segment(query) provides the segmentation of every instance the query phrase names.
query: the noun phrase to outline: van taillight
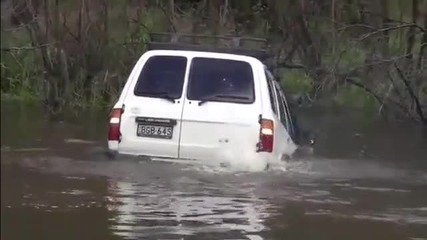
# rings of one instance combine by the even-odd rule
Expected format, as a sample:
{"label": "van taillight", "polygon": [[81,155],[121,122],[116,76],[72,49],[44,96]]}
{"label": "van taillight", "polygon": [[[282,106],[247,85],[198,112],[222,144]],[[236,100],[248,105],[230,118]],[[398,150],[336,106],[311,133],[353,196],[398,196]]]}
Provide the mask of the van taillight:
{"label": "van taillight", "polygon": [[271,152],[273,151],[274,139],[274,123],[272,120],[266,119],[261,119],[260,122],[260,138],[259,142],[257,146],[257,151],[260,152]]}
{"label": "van taillight", "polygon": [[120,128],[121,116],[124,110],[116,108],[112,110],[110,118],[109,127],[108,140],[111,141],[119,141],[120,143],[121,137]]}

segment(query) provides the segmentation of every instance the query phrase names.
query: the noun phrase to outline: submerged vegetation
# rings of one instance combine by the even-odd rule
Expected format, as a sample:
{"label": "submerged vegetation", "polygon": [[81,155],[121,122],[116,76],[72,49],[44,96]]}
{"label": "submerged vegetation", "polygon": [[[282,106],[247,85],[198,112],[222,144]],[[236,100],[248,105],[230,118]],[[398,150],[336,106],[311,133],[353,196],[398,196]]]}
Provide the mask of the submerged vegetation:
{"label": "submerged vegetation", "polygon": [[281,80],[287,91],[298,95],[299,102],[311,104],[326,103],[349,107],[387,116],[408,118],[427,125],[427,1],[418,0],[255,0],[47,0],[2,0],[1,53],[1,93],[28,100],[39,99],[53,112],[58,112],[65,106],[77,106],[110,105],[117,97],[136,61],[144,51],[149,33],[163,31],[208,34],[219,34],[267,37],[270,43],[271,52],[275,53],[274,72]]}

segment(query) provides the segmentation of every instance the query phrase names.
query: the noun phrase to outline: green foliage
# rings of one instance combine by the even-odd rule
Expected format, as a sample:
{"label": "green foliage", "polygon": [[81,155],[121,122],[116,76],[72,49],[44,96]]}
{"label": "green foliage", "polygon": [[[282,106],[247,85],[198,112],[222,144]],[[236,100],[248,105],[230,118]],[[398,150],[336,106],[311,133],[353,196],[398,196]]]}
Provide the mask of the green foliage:
{"label": "green foliage", "polygon": [[373,113],[378,109],[378,105],[375,99],[364,90],[356,86],[350,85],[346,85],[338,90],[338,91],[334,98],[334,103],[339,106],[343,107],[343,106],[357,109],[361,109],[369,113]]}
{"label": "green foliage", "polygon": [[297,70],[293,69],[293,70],[286,71],[283,75],[281,83],[282,83],[287,92],[291,93],[308,93],[312,90],[313,86],[313,80],[306,72],[299,70]]}
{"label": "green foliage", "polygon": [[34,55],[28,52],[23,52],[7,53],[3,53],[1,57],[2,58],[1,69],[1,93],[8,93],[14,96],[18,96],[26,101],[34,99],[38,94],[38,93],[34,87],[35,85],[35,81],[40,74],[41,73],[39,69],[34,63]]}

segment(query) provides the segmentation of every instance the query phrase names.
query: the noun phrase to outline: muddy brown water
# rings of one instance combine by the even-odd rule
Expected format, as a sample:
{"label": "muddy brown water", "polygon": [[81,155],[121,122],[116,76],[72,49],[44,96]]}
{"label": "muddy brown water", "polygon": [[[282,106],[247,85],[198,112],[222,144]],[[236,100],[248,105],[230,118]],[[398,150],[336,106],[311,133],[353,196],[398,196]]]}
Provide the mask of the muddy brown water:
{"label": "muddy brown water", "polygon": [[305,110],[300,116],[302,124],[312,127],[317,136],[317,141],[312,154],[306,154],[265,172],[237,172],[230,169],[208,167],[196,165],[147,162],[126,158],[111,160],[105,157],[106,114],[101,111],[90,111],[66,115],[50,121],[39,107],[3,101],[1,111],[1,239],[242,239],[385,239],[427,239],[427,135],[425,130],[404,124],[389,124],[335,111]]}

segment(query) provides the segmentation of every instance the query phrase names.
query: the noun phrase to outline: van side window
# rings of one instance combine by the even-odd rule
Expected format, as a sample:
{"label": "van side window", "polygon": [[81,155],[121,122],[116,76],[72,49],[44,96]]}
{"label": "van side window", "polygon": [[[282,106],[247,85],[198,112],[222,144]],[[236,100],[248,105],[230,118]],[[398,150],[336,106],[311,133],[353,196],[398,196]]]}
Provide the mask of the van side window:
{"label": "van side window", "polygon": [[291,114],[290,109],[286,100],[286,97],[282,88],[279,83],[278,85],[277,83],[277,87],[281,95],[281,100],[283,103],[284,107],[286,111],[286,113],[289,119],[291,119]]}
{"label": "van side window", "polygon": [[281,104],[285,110],[286,114],[286,119],[287,125],[285,125],[286,128],[292,139],[296,142],[298,142],[298,127],[295,125],[297,124],[295,121],[294,117],[291,112],[291,110],[286,100],[286,96],[285,96],[284,92],[281,87],[280,84],[276,84],[276,87],[280,93],[280,100]]}
{"label": "van side window", "polygon": [[287,109],[286,110],[286,105],[284,101],[283,96],[280,91],[279,88],[276,87],[276,92],[278,96],[279,106],[280,116],[280,120],[284,127],[289,131],[290,129],[289,115]]}
{"label": "van side window", "polygon": [[268,73],[269,72],[265,71],[265,74],[267,82],[269,94],[271,106],[273,111],[276,115],[278,115],[277,110],[277,104],[274,87],[273,84],[271,77]]}

